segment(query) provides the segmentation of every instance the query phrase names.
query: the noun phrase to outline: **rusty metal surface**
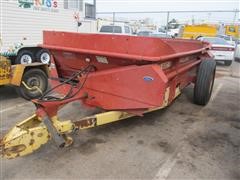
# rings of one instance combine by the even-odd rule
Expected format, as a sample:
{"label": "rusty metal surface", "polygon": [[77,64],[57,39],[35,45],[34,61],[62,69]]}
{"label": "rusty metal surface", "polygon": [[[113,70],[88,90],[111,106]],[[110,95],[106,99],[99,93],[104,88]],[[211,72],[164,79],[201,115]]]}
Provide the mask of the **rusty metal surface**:
{"label": "rusty metal surface", "polygon": [[0,59],[1,57],[0,62],[0,85],[8,84],[10,83],[11,75],[11,65],[10,61],[5,58],[1,56]]}
{"label": "rusty metal surface", "polygon": [[82,129],[90,127],[94,127],[98,124],[95,123],[97,123],[97,119],[93,117],[89,117],[91,118],[85,118],[76,122],[73,122],[76,127],[80,129]]}

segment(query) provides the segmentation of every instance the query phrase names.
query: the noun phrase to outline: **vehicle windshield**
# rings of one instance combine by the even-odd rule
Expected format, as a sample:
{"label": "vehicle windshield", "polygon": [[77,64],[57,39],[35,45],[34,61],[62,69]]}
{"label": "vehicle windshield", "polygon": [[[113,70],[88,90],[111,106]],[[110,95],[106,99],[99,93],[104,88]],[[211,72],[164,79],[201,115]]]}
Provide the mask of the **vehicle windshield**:
{"label": "vehicle windshield", "polygon": [[149,36],[155,37],[159,37],[170,38],[170,36],[165,34],[161,34],[153,33]]}
{"label": "vehicle windshield", "polygon": [[113,33],[122,33],[122,31],[121,26],[117,26],[105,25],[107,26],[102,26],[100,30],[100,32]]}
{"label": "vehicle windshield", "polygon": [[226,41],[230,41],[230,39],[231,41],[230,36],[218,36],[221,38],[225,39]]}
{"label": "vehicle windshield", "polygon": [[149,36],[153,33],[150,31],[141,31],[136,34],[139,36]]}
{"label": "vehicle windshield", "polygon": [[221,38],[212,38],[208,37],[210,38],[204,38],[201,40],[206,41],[212,44],[218,44],[225,45],[229,45],[229,43],[227,43],[227,41]]}

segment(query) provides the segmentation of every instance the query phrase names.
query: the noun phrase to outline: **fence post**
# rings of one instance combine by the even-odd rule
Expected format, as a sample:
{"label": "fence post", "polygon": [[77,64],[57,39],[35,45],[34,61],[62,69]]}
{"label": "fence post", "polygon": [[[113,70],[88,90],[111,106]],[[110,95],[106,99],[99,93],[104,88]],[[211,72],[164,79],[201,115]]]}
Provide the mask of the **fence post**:
{"label": "fence post", "polygon": [[168,25],[170,12],[168,10],[167,14],[167,18],[166,27],[166,34],[167,36],[168,29]]}
{"label": "fence post", "polygon": [[113,12],[113,18],[112,16],[113,24],[113,32],[111,33],[114,33],[115,25],[114,27],[115,23],[115,12]]}

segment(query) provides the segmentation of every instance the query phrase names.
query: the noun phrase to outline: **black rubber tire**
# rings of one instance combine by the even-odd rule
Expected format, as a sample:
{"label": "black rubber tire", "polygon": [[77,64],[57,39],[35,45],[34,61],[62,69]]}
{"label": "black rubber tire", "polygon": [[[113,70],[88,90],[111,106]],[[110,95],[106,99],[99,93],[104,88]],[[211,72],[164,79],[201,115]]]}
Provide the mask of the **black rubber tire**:
{"label": "black rubber tire", "polygon": [[240,63],[240,57],[236,57],[235,56],[234,61]]}
{"label": "black rubber tire", "polygon": [[229,66],[232,64],[232,61],[224,61],[224,65]]}
{"label": "black rubber tire", "polygon": [[[36,54],[36,58],[37,62],[38,62],[46,64],[50,64],[51,62],[51,56],[50,52],[46,49],[40,49]],[[41,57],[43,53],[45,53],[49,54],[50,60],[48,63],[45,63],[41,61]]]}
{"label": "black rubber tire", "polygon": [[211,96],[212,91],[214,83],[216,67],[216,63],[215,61],[210,59],[211,60],[206,60],[202,61],[198,69],[198,71],[196,81],[194,88],[194,102],[199,105],[206,105],[208,102]]}
{"label": "black rubber tire", "polygon": [[[23,81],[30,87],[34,87],[32,86],[37,85],[42,92],[43,93],[47,90],[48,86],[48,78],[46,74],[43,70],[35,68],[31,69],[30,69],[25,72],[22,78],[22,82]],[[18,94],[25,99],[27,99],[27,100],[39,98],[42,94],[37,90],[32,90],[34,91],[28,90],[21,82],[21,84],[20,86],[16,88]]]}
{"label": "black rubber tire", "polygon": [[197,40],[203,36],[200,35],[195,38]]}
{"label": "black rubber tire", "polygon": [[15,60],[15,64],[24,64],[20,62],[22,61],[21,60],[22,56],[26,55],[30,56],[30,57],[32,61],[31,63],[35,62],[34,61],[34,57],[33,53],[29,50],[21,50],[17,55],[16,59]]}

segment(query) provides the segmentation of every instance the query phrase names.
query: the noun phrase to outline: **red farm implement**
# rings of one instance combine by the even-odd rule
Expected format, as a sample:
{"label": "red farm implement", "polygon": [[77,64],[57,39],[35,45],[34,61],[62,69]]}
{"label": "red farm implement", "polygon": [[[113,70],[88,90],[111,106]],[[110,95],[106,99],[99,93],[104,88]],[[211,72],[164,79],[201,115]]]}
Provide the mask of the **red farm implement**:
{"label": "red farm implement", "polygon": [[[134,116],[141,116],[147,112],[163,108],[167,106],[180,94],[182,89],[191,83],[195,84],[194,91],[194,100],[196,104],[205,105],[209,101],[214,81],[215,69],[215,63],[208,52],[210,45],[207,43],[194,40],[190,40],[128,36],[97,34],[87,34],[60,32],[50,32],[46,31],[44,34],[44,43],[40,46],[47,49],[53,54],[52,73],[51,81],[53,88],[45,93],[42,97],[33,101],[36,107],[36,111],[33,116],[16,125],[1,141],[1,147],[2,155],[7,158],[12,158],[25,155],[30,153],[37,149],[51,138],[61,147],[68,146],[72,143],[71,132],[82,129],[90,128]],[[101,113],[86,117],[74,122],[61,120],[57,117],[57,112],[65,105],[78,99],[87,106],[97,107],[101,109]],[[53,96],[52,92],[57,92],[57,95]]]}

